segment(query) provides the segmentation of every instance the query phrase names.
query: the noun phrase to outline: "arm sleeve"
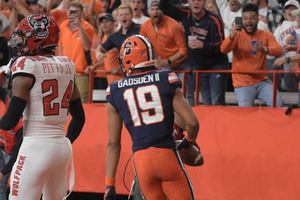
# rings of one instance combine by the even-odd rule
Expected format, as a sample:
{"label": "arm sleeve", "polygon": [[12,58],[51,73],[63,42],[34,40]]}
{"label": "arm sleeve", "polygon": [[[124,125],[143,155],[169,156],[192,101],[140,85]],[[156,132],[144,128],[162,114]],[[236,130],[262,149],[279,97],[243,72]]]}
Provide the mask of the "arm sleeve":
{"label": "arm sleeve", "polygon": [[70,101],[70,104],[69,111],[72,117],[72,118],[69,124],[66,137],[73,143],[76,140],[80,133],[82,129],[85,122],[85,116],[84,111],[80,98],[78,98],[78,99]]}
{"label": "arm sleeve", "polygon": [[215,16],[210,15],[210,16],[213,20],[214,21],[214,25],[212,25],[212,29],[211,29],[213,36],[212,41],[203,41],[204,49],[206,49],[216,51],[220,51],[220,46],[222,42],[224,39],[224,28],[223,23],[221,19]]}
{"label": "arm sleeve", "polygon": [[267,32],[268,36],[267,37],[269,41],[268,42],[268,47],[267,45],[268,51],[268,55],[274,56],[278,56],[282,55],[283,52],[281,47],[272,33]]}
{"label": "arm sleeve", "polygon": [[10,158],[8,162],[1,171],[2,174],[4,175],[10,172],[11,172],[12,168],[14,164],[17,159],[17,156],[21,145],[23,140],[23,128],[20,128],[17,132],[17,140],[12,153]]}
{"label": "arm sleeve", "polygon": [[[222,53],[226,54],[233,50],[237,40],[237,38],[235,38],[232,40],[231,41],[230,36],[228,36],[222,43],[220,47]],[[234,36],[237,37],[237,36],[238,35]]]}
{"label": "arm sleeve", "polygon": [[26,101],[18,97],[14,96],[13,96],[9,104],[8,108],[6,112],[0,120],[0,129],[5,130],[10,130],[14,128],[18,123],[22,115],[26,105]]}

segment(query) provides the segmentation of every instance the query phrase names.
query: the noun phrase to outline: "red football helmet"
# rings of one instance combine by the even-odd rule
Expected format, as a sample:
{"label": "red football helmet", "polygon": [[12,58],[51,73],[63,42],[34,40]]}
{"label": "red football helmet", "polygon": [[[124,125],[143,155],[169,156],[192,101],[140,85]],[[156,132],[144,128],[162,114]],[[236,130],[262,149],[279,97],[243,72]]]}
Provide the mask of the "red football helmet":
{"label": "red football helmet", "polygon": [[59,39],[59,34],[60,30],[58,26],[55,21],[44,15],[39,14],[35,14],[29,16],[25,18],[19,23],[17,28],[12,34],[9,43],[10,46],[16,46],[19,52],[23,55],[33,55],[38,54],[39,50],[45,49],[53,51],[56,49]]}
{"label": "red football helmet", "polygon": [[156,56],[153,45],[152,44],[145,36],[139,35],[134,35],[129,37],[123,42],[123,43],[121,47],[119,58],[121,63],[121,67],[123,71],[126,76],[130,75],[132,73],[134,69],[155,66]]}

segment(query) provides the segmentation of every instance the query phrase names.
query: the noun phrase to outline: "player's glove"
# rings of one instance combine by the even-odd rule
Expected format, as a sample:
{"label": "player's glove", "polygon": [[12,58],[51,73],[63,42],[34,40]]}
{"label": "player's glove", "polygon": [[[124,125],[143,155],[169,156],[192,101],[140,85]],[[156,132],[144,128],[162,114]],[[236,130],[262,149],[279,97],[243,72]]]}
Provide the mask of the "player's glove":
{"label": "player's glove", "polygon": [[174,123],[173,128],[173,135],[175,140],[182,140],[182,139],[184,136],[183,132],[184,130]]}
{"label": "player's glove", "polygon": [[105,191],[104,194],[104,200],[116,200],[116,191],[114,186],[107,186]]}
{"label": "player's glove", "polygon": [[195,143],[196,142],[189,142],[186,138],[185,136],[177,146],[177,148],[178,150],[184,147],[190,146],[191,145]]}

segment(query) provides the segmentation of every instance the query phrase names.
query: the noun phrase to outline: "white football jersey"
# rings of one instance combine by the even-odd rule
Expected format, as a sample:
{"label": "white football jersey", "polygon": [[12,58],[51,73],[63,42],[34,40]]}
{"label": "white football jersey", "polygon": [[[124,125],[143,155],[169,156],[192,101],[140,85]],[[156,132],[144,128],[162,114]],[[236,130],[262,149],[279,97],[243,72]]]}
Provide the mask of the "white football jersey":
{"label": "white football jersey", "polygon": [[53,56],[49,57],[41,56],[22,56],[17,59],[12,68],[12,78],[19,75],[31,77],[35,79],[33,86],[30,91],[30,96],[23,114],[24,136],[48,136],[52,137],[64,135],[64,126],[68,118],[69,102],[71,98],[74,86],[75,68],[74,64],[68,57],[62,56]]}

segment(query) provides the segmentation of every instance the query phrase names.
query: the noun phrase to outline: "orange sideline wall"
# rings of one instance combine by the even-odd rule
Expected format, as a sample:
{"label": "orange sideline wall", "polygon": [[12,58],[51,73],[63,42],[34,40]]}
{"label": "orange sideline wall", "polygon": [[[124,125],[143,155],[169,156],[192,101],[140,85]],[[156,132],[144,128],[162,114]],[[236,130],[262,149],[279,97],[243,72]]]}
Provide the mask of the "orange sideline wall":
{"label": "orange sideline wall", "polygon": [[[185,167],[192,182],[197,200],[300,200],[300,192],[300,110],[294,109],[289,116],[284,115],[286,108],[270,108],[260,107],[243,108],[228,106],[198,106],[193,108],[200,122],[200,131],[197,141],[201,148],[205,162],[201,167]],[[84,104],[86,116],[86,123],[82,133],[73,145],[75,170],[75,184],[74,191],[103,193],[105,188],[104,184],[107,134],[107,122],[105,104]],[[118,194],[128,194],[123,184],[123,176],[125,165],[131,154],[131,142],[127,130],[123,129],[121,158],[117,174],[116,189]],[[133,176],[132,162],[130,160],[125,175],[125,184],[130,188]]]}
{"label": "orange sideline wall", "polygon": [[[198,200],[252,200],[256,199],[263,200],[300,200],[300,192],[300,110],[294,109],[289,116],[284,115],[286,108],[269,108],[261,107],[243,108],[228,106],[198,106],[193,108],[200,122],[200,132],[197,141],[200,146],[206,163],[200,167],[186,167],[190,177]],[[106,114],[105,104],[85,104],[86,122],[82,134],[74,144],[74,154],[76,183],[74,190],[78,191],[103,193],[105,188],[104,182],[105,172],[105,158],[107,137]],[[131,154],[131,144],[129,134],[123,128],[121,161],[118,168],[116,188],[118,194],[128,194],[123,184],[123,176],[125,165]],[[129,162],[125,176],[125,184],[130,188],[133,175],[132,162]]]}

